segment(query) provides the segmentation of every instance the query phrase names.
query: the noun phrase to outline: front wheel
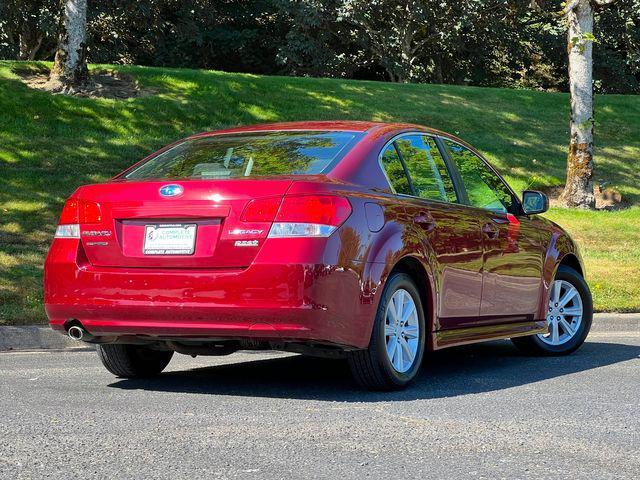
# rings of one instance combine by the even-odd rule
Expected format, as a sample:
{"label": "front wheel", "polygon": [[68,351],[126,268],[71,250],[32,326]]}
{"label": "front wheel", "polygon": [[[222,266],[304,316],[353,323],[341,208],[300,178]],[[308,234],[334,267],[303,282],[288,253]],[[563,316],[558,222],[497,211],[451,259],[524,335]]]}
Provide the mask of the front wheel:
{"label": "front wheel", "polygon": [[156,350],[143,346],[138,345],[116,344],[103,344],[97,346],[97,352],[100,359],[107,370],[116,376],[125,378],[154,376],[162,372],[170,361],[173,355],[173,351]]}
{"label": "front wheel", "polygon": [[548,331],[544,333],[531,336],[514,338],[512,340],[517,347],[529,353],[540,355],[566,355],[578,349],[584,342],[590,330],[593,314],[592,298],[588,286],[582,276],[572,268],[562,265],[558,269],[555,279],[551,287],[549,303],[546,310],[547,317]]}
{"label": "front wheel", "polygon": [[402,273],[393,273],[387,281],[381,299],[374,324],[370,343],[367,349],[350,352],[348,359],[353,376],[362,387],[375,390],[390,390],[403,388],[416,376],[420,368],[424,354],[426,333],[424,313],[418,290],[409,275]]}

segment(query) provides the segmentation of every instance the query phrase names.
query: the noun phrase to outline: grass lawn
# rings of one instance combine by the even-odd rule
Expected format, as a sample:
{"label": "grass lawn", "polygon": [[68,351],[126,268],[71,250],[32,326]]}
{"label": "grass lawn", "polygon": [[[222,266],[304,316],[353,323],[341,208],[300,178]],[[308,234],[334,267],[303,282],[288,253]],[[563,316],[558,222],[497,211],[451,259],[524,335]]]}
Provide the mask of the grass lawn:
{"label": "grass lawn", "polygon": [[[191,133],[239,124],[306,119],[352,119],[414,122],[453,132],[480,148],[517,189],[561,185],[564,178],[566,144],[568,140],[568,98],[565,94],[518,90],[432,85],[398,85],[390,83],[245,75],[220,72],[139,67],[112,67],[135,77],[141,86],[157,89],[156,95],[126,100],[89,99],[54,96],[27,88],[11,70],[22,64],[0,60],[0,324],[45,322],[42,306],[42,264],[65,198],[80,184],[103,181],[151,151]],[[618,189],[634,206],[623,212],[578,212],[554,209],[547,215],[568,229],[580,243],[597,309],[609,311],[640,311],[640,96],[607,95],[596,98],[596,179]]]}

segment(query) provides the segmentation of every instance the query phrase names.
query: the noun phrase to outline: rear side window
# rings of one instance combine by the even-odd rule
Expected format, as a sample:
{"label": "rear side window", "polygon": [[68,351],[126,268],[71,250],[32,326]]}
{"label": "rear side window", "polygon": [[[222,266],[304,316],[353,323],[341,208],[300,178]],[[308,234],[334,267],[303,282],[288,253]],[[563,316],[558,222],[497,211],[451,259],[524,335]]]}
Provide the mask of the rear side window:
{"label": "rear side window", "polygon": [[453,184],[446,167],[445,163],[433,138],[417,134],[401,137],[396,142],[400,154],[407,168],[413,187],[415,195],[425,199],[449,202],[457,202],[457,198]]}
{"label": "rear side window", "polygon": [[404,168],[395,148],[393,144],[387,146],[383,153],[381,158],[383,167],[392,186],[396,193],[411,195],[412,193]]}
{"label": "rear side window", "polygon": [[511,192],[497,175],[486,165],[484,161],[469,149],[448,139],[443,139],[452,159],[458,170],[469,200],[470,205],[495,212],[506,213],[513,210],[513,198]]}
{"label": "rear side window", "polygon": [[342,158],[362,135],[354,132],[262,132],[208,136],[187,140],[152,158],[125,175],[126,179],[222,179],[255,176],[302,174],[321,174]]}

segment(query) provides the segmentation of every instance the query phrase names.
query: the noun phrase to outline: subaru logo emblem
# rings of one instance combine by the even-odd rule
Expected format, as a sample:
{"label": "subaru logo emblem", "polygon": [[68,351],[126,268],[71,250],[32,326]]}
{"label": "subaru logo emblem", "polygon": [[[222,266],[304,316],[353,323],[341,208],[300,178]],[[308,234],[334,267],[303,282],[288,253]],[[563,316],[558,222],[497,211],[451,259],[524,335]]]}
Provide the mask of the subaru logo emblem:
{"label": "subaru logo emblem", "polygon": [[183,187],[179,185],[175,184],[170,184],[168,185],[162,186],[159,191],[162,196],[167,197],[173,197],[181,195],[183,192]]}

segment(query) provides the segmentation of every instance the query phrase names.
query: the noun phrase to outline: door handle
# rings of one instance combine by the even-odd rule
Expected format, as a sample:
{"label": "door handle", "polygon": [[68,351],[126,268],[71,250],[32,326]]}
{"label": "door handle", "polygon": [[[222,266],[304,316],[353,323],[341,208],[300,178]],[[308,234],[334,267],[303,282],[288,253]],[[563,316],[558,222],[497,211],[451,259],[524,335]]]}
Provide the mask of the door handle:
{"label": "door handle", "polygon": [[482,227],[482,231],[484,235],[490,239],[494,239],[498,238],[500,231],[498,227],[495,224],[491,223],[485,223]]}
{"label": "door handle", "polygon": [[430,231],[434,229],[436,225],[435,220],[430,213],[426,212],[425,214],[424,212],[414,217],[414,222],[424,229]]}

